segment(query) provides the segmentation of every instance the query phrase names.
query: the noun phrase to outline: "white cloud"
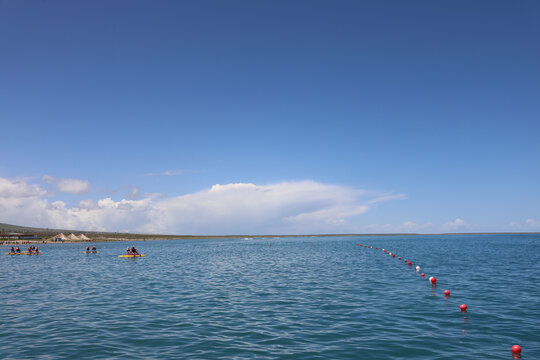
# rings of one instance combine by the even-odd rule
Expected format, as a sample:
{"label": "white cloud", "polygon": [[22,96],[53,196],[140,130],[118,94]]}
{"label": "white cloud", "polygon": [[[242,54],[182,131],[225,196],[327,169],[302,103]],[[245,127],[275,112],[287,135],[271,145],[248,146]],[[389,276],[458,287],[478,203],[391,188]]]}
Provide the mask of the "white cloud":
{"label": "white cloud", "polygon": [[[354,218],[368,211],[371,204],[392,199],[402,198],[404,196],[376,193],[345,186],[323,184],[311,181],[299,181],[265,185],[246,183],[215,185],[209,189],[194,193],[170,198],[146,197],[140,200],[130,199],[115,200],[107,198],[96,201],[88,199],[80,201],[78,206],[70,207],[59,201],[51,202],[45,198],[45,190],[39,186],[19,182],[16,186],[21,196],[28,194],[27,198],[17,197],[6,207],[0,209],[0,218],[13,223],[62,228],[75,228],[92,230],[190,234],[254,234],[269,233],[278,234],[340,232],[350,232],[354,224]],[[8,194],[5,189],[15,186],[11,180],[2,179],[6,185],[0,188],[0,194]],[[22,210],[13,212],[8,209],[16,205]],[[5,199],[0,196],[0,203],[5,204]]]}
{"label": "white cloud", "polygon": [[73,194],[81,194],[86,193],[90,190],[90,186],[89,182],[85,180],[71,179],[60,179],[56,185],[58,189],[62,192]]}
{"label": "white cloud", "polygon": [[466,229],[470,227],[469,223],[468,225],[463,219],[457,218],[453,221],[448,222],[444,224],[443,225],[443,230],[453,232],[462,229]]}
{"label": "white cloud", "polygon": [[139,198],[140,194],[140,192],[138,188],[134,186],[133,185],[132,191],[126,194],[126,197],[131,200],[135,200]]}
{"label": "white cloud", "polygon": [[84,209],[88,210],[97,209],[98,207],[98,205],[94,200],[90,199],[84,199],[79,202],[79,209]]}
{"label": "white cloud", "polygon": [[57,179],[53,177],[48,175],[44,175],[41,179],[42,182],[49,184],[55,187],[60,191],[65,193],[76,194],[81,194],[88,193],[90,189],[90,183],[86,180],[73,179],[67,178]]}
{"label": "white cloud", "polygon": [[147,198],[165,198],[166,196],[164,194],[155,192],[150,192],[152,193],[144,193],[144,197]]}
{"label": "white cloud", "polygon": [[532,218],[527,218],[523,223],[517,222],[511,222],[510,225],[513,229],[515,231],[536,231],[540,230],[540,221],[538,221]]}
{"label": "white cloud", "polygon": [[187,173],[192,173],[196,172],[192,170],[187,170],[177,169],[175,170],[168,170],[157,173],[146,173],[141,175],[144,176],[174,176],[181,175]]}
{"label": "white cloud", "polygon": [[421,224],[416,223],[412,221],[406,221],[398,225],[390,224],[371,224],[366,227],[362,230],[371,233],[419,233],[436,232],[437,227],[432,223],[428,222]]}
{"label": "white cloud", "polygon": [[0,222],[32,226],[36,226],[49,223],[46,216],[47,210],[47,206],[50,205],[46,199],[47,191],[38,185],[29,184],[23,181],[0,178]]}
{"label": "white cloud", "polygon": [[32,185],[20,180],[11,180],[3,178],[0,178],[0,199],[5,200],[11,199],[32,198],[46,195],[46,191],[37,185]]}
{"label": "white cloud", "polygon": [[57,180],[53,177],[49,175],[43,175],[41,179],[42,182],[50,184],[54,184],[56,181]]}
{"label": "white cloud", "polygon": [[169,176],[173,176],[182,174],[186,171],[182,170],[166,170],[168,171],[161,172],[160,175]]}
{"label": "white cloud", "polygon": [[186,233],[289,233],[341,231],[347,223],[348,218],[365,212],[368,207],[367,203],[377,196],[369,195],[365,191],[343,186],[327,185],[309,181],[289,182],[262,186],[249,183],[215,185],[209,190],[155,202],[152,213],[154,219],[150,224],[150,231],[157,232],[172,228],[177,232]]}

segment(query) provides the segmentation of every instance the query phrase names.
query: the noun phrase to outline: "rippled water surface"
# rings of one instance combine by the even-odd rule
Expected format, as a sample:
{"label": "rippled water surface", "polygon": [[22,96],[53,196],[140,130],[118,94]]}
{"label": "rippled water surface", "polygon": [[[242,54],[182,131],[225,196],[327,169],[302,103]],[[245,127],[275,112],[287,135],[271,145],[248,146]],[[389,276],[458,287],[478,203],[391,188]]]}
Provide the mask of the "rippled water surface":
{"label": "rippled water surface", "polygon": [[[14,359],[139,358],[240,359],[244,358],[295,359],[512,359],[511,345],[522,345],[522,359],[540,359],[540,269],[539,265],[540,235],[452,235],[437,236],[328,237],[137,242],[136,246],[147,257],[135,259],[118,258],[127,243],[97,243],[100,253],[96,255],[83,255],[84,245],[42,245],[43,256],[1,256],[0,261],[0,358]],[[437,286],[433,287],[404,262],[383,253],[382,247],[410,260],[429,276],[437,277]],[[468,304],[468,313],[459,312],[460,303]],[[445,298],[444,289],[451,290],[451,297]],[[356,245],[371,245],[373,249]]]}

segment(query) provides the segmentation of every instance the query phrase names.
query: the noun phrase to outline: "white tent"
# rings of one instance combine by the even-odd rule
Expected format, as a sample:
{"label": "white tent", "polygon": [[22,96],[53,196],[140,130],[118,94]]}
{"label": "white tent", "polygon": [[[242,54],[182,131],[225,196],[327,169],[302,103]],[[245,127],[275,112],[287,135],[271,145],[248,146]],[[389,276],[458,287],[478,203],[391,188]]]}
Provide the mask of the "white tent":
{"label": "white tent", "polygon": [[62,233],[55,235],[54,238],[55,241],[64,241],[69,240],[68,237],[67,237]]}
{"label": "white tent", "polygon": [[81,239],[74,234],[72,232],[69,236],[68,234],[68,239],[71,240],[79,241]]}
{"label": "white tent", "polygon": [[86,236],[84,235],[86,234],[81,234],[79,237],[80,240],[86,240],[84,241],[91,240]]}

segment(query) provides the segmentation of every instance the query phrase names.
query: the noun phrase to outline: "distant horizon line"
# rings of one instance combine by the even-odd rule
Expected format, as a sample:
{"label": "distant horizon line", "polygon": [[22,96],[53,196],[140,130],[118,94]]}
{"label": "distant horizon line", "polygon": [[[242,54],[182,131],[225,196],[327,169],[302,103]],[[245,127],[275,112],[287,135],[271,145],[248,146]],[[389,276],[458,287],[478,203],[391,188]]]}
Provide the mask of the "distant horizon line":
{"label": "distant horizon line", "polygon": [[326,237],[351,236],[415,236],[454,235],[485,235],[540,234],[540,232],[467,232],[445,233],[341,233],[319,234],[258,234],[222,234],[218,235],[200,234],[157,234],[129,232],[105,231],[84,230],[66,229],[59,229],[36,227],[25,226],[0,223],[0,231],[17,232],[41,232],[45,233],[58,232],[69,232],[103,234],[132,235],[159,237],[187,237],[224,238],[255,237],[259,238],[278,237],[309,237],[313,236]]}

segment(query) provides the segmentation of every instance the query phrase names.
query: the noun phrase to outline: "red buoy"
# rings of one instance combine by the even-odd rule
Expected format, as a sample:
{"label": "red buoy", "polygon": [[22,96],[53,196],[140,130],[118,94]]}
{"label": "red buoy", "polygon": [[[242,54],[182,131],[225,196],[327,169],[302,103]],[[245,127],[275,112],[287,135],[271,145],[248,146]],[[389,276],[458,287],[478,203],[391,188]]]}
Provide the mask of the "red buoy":
{"label": "red buoy", "polygon": [[432,284],[436,284],[437,280],[435,277],[431,277],[430,280]]}
{"label": "red buoy", "polygon": [[467,306],[466,304],[462,304],[461,303],[460,308],[462,312],[466,312],[467,310]]}
{"label": "red buoy", "polygon": [[398,257],[399,260],[401,260],[401,257]]}
{"label": "red buoy", "polygon": [[391,255],[394,257],[392,258],[395,258],[395,254]]}
{"label": "red buoy", "polygon": [[358,246],[362,246],[361,245],[357,243],[356,245]]}
{"label": "red buoy", "polygon": [[521,347],[519,345],[516,345],[512,346],[512,353],[516,354],[520,354],[521,352]]}
{"label": "red buoy", "polygon": [[425,277],[425,273],[422,273],[421,276],[424,277]]}
{"label": "red buoy", "polygon": [[449,296],[450,295],[450,291],[449,290],[445,290],[444,292],[445,296]]}
{"label": "red buoy", "polygon": [[377,246],[376,249],[377,250],[378,250]]}
{"label": "red buoy", "polygon": [[412,266],[412,262],[410,260],[408,263],[409,266]]}

